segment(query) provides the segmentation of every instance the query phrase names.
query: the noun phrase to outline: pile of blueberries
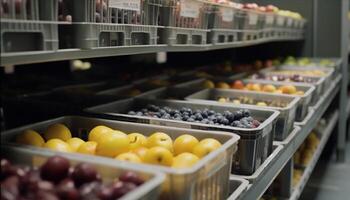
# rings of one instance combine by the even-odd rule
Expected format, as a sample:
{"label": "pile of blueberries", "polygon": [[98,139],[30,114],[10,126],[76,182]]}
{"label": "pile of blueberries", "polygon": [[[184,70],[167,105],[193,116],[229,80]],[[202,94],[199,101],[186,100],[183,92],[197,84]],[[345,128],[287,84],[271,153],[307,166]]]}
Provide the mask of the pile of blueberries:
{"label": "pile of blueberries", "polygon": [[200,110],[199,109],[195,110],[188,108],[184,107],[180,109],[172,109],[168,107],[161,107],[154,105],[147,105],[146,108],[136,111],[129,111],[128,114],[131,115],[144,116],[157,118],[164,119],[176,120],[180,121],[193,122],[214,125],[230,126],[242,128],[255,128],[259,126],[260,122],[252,117],[250,111],[246,109],[242,109],[234,112],[226,111],[222,113],[216,112],[212,110],[208,109]]}

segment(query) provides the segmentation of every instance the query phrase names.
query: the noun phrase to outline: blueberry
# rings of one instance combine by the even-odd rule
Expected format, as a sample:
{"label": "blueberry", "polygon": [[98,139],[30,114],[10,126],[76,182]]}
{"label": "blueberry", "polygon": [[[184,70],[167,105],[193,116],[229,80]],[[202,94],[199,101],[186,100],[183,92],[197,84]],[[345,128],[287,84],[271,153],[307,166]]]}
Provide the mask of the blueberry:
{"label": "blueberry", "polygon": [[180,109],[181,114],[182,113],[187,112],[187,108],[184,108],[184,107]]}
{"label": "blueberry", "polygon": [[203,118],[208,118],[208,112],[207,111],[203,111],[202,114]]}
{"label": "blueberry", "polygon": [[248,122],[252,122],[254,120],[253,117],[249,116],[250,117],[246,117],[246,118]]}
{"label": "blueberry", "polygon": [[147,113],[148,111],[148,109],[145,109],[145,108],[140,111],[143,113]]}
{"label": "blueberry", "polygon": [[176,117],[178,118],[174,118],[174,120],[182,121],[183,119],[180,117]]}
{"label": "blueberry", "polygon": [[187,122],[195,122],[195,119],[191,118],[189,118],[188,117]]}
{"label": "blueberry", "polygon": [[167,107],[162,108],[168,113],[170,113],[171,112],[171,108]]}
{"label": "blueberry", "polygon": [[182,118],[185,122],[186,121],[189,119],[189,116],[187,115],[183,115]]}
{"label": "blueberry", "polygon": [[245,125],[244,125],[240,123],[237,127],[242,128],[246,128]]}
{"label": "blueberry", "polygon": [[237,127],[241,124],[240,121],[236,120],[237,121],[233,121],[231,124],[231,126],[236,127]]}
{"label": "blueberry", "polygon": [[141,112],[137,112],[136,115],[139,116],[143,116],[143,113]]}
{"label": "blueberry", "polygon": [[156,112],[155,115],[159,118],[163,115],[159,112]]}
{"label": "blueberry", "polygon": [[234,120],[239,120],[243,117],[243,113],[240,111],[236,111],[234,114],[235,118],[234,116]]}
{"label": "blueberry", "polygon": [[213,121],[209,121],[208,125],[209,124],[210,125],[214,125],[214,122]]}
{"label": "blueberry", "polygon": [[210,116],[215,114],[215,111],[211,110],[209,110],[208,113],[209,117]]}
{"label": "blueberry", "polygon": [[245,117],[248,117],[252,114],[251,113],[248,109],[244,109],[242,112]]}
{"label": "blueberry", "polygon": [[181,119],[182,115],[177,113],[173,115],[175,119],[176,118],[179,118],[180,117]]}
{"label": "blueberry", "polygon": [[219,122],[220,124],[227,125],[229,124],[229,120],[225,118],[222,118]]}
{"label": "blueberry", "polygon": [[136,112],[134,111],[130,111],[129,110],[128,115],[136,115]]}
{"label": "blueberry", "polygon": [[204,124],[209,124],[209,120],[208,119],[204,119],[200,122]]}
{"label": "blueberry", "polygon": [[160,109],[159,112],[160,113],[163,115],[167,113],[166,112],[164,109]]}
{"label": "blueberry", "polygon": [[189,114],[193,114],[193,112],[191,108],[188,108],[187,111]]}
{"label": "blueberry", "polygon": [[200,121],[204,119],[203,118],[201,114],[200,113],[196,113],[198,114],[195,114],[195,119],[200,120]]}
{"label": "blueberry", "polygon": [[171,115],[170,114],[167,114],[163,115],[163,118],[166,119],[170,119],[171,117]]}
{"label": "blueberry", "polygon": [[225,116],[226,117],[231,115],[232,113],[229,111],[224,111],[223,116]]}
{"label": "blueberry", "polygon": [[203,112],[201,110],[197,109],[197,111],[196,109],[194,113],[197,114],[197,113],[201,114]]}

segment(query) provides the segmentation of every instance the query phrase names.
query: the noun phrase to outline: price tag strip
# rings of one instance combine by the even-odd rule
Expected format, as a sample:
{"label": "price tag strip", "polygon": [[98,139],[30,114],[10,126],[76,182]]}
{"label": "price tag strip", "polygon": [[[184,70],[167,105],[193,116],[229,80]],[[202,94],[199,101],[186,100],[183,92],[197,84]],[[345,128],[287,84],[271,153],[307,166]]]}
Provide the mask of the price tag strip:
{"label": "price tag strip", "polygon": [[141,6],[141,0],[110,0],[109,3],[109,7],[114,8],[129,10],[140,12]]}

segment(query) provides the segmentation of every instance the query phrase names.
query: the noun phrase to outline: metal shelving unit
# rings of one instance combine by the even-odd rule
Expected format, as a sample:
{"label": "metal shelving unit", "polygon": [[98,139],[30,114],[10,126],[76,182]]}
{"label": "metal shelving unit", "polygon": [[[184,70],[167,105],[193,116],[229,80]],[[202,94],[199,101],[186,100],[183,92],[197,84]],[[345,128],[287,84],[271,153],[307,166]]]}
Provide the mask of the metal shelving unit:
{"label": "metal shelving unit", "polygon": [[290,135],[285,141],[281,142],[275,142],[275,144],[282,144],[284,148],[283,148],[270,164],[262,171],[260,176],[254,182],[243,195],[241,199],[251,200],[252,199],[259,199],[264,193],[270,185],[297,150],[304,141],[308,135],[313,129],[317,124],[320,119],[335,97],[338,92],[339,92],[340,86],[341,75],[339,75],[333,85],[326,92],[317,104],[315,110],[311,110],[305,120],[306,124],[302,127],[301,127],[300,131]]}
{"label": "metal shelving unit", "polygon": [[90,49],[66,49],[54,51],[37,51],[17,53],[2,53],[0,66],[14,65],[27,64],[49,62],[56,61],[77,59],[92,58],[115,56],[131,55],[152,53],[163,52],[192,52],[207,51],[225,49],[243,47],[252,46],[270,42],[291,41],[296,41],[304,39],[302,38],[290,38],[286,37],[284,38],[267,38],[259,39],[248,41],[243,41],[224,44],[218,45],[210,45],[212,44],[204,45],[192,46],[184,45],[183,47],[179,46],[173,47],[165,45],[147,46],[139,45],[141,46],[114,47],[110,47]]}
{"label": "metal shelving unit", "polygon": [[304,171],[300,181],[293,190],[291,197],[288,199],[293,200],[297,200],[300,196],[308,181],[311,175],[313,170],[316,165],[325,146],[327,142],[337,123],[338,118],[340,113],[336,110],[330,119],[327,126],[322,134],[322,137],[318,146],[314,154],[312,159]]}

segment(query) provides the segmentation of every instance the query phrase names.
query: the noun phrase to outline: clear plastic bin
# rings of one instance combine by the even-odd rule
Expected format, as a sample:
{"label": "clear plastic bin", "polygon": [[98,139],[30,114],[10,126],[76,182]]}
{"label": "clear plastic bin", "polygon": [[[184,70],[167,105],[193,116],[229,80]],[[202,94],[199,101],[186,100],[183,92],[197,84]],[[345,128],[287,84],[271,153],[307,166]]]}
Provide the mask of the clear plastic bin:
{"label": "clear plastic bin", "polygon": [[10,53],[28,51],[43,51],[58,50],[58,27],[57,20],[58,0],[29,0],[25,1],[5,0],[0,0],[1,11],[0,15],[1,31],[1,52],[6,53]]}
{"label": "clear plastic bin", "polygon": [[[180,128],[174,128],[162,126],[141,124],[111,120],[93,118],[79,117],[62,117],[55,119],[46,121],[30,125],[7,131],[1,134],[1,142],[6,142],[13,141],[17,135],[28,129],[32,129],[42,133],[49,125],[57,123],[63,123],[70,129],[74,137],[78,137],[86,140],[88,132],[95,126],[102,125],[128,133],[138,132],[148,136],[156,132],[163,132],[168,134],[173,140],[177,137],[186,133],[194,136],[198,139],[211,138],[217,139],[223,146],[204,157],[196,164],[193,167],[184,169],[176,169],[160,166],[144,164],[137,164],[96,156],[84,156],[80,154],[69,154],[83,157],[98,162],[104,161],[119,164],[122,166],[132,166],[146,170],[162,172],[166,174],[166,180],[162,185],[162,190],[161,199],[199,199],[203,200],[220,199],[227,197],[229,190],[229,177],[233,158],[236,154],[239,137],[235,134],[216,131],[211,131],[195,130]],[[41,152],[53,152],[46,149],[40,148]],[[25,146],[30,149],[38,149],[35,147]]]}
{"label": "clear plastic bin", "polygon": [[233,6],[232,5],[224,4],[214,4],[213,2],[212,7],[212,11],[210,15],[209,22],[209,28],[212,30],[209,34],[211,40],[211,44],[215,45],[216,44],[225,44],[234,42],[238,41],[238,31],[239,25],[238,21],[235,20],[235,15],[239,10]]}
{"label": "clear plastic bin", "polygon": [[113,47],[122,46],[145,45],[156,45],[158,38],[157,32],[159,17],[159,12],[161,5],[161,0],[121,0],[117,1],[111,0],[74,0],[72,3],[72,14],[74,38],[74,45],[79,48],[87,49],[99,47]]}
{"label": "clear plastic bin", "polygon": [[226,98],[237,99],[250,99],[256,102],[262,101],[263,102],[278,102],[286,104],[284,107],[270,106],[269,105],[263,106],[256,105],[252,103],[248,104],[244,102],[242,102],[238,105],[242,105],[253,108],[264,108],[274,110],[278,110],[280,113],[277,120],[276,127],[276,131],[274,136],[274,140],[280,141],[285,139],[289,134],[292,130],[295,119],[297,106],[300,99],[300,97],[290,96],[275,94],[262,93],[251,91],[236,90],[214,89],[207,89],[195,93],[187,97],[184,99],[196,102],[209,103],[214,103],[220,105],[227,105],[225,106],[236,105],[231,102],[219,102],[218,99],[222,97]]}
{"label": "clear plastic bin", "polygon": [[260,39],[264,37],[263,30],[266,19],[265,17],[265,13],[260,12],[255,10],[241,9],[236,15],[236,17],[239,23],[240,35],[240,40],[243,41],[255,40]]}
{"label": "clear plastic bin", "polygon": [[208,23],[209,15],[211,11],[211,3],[199,0],[163,0],[163,6],[161,14],[161,25],[166,27],[161,28],[161,36],[162,42],[167,44],[171,46],[184,45],[207,45],[207,33],[209,32]]}
{"label": "clear plastic bin", "polygon": [[43,151],[38,149],[28,148],[22,148],[11,146],[3,146],[2,144],[1,149],[2,155],[11,161],[11,163],[18,165],[25,166],[37,167],[43,164],[48,158],[52,156],[59,155],[64,157],[68,159],[72,165],[75,165],[82,162],[91,164],[96,167],[97,171],[101,174],[101,177],[104,182],[110,182],[124,172],[128,171],[132,171],[136,173],[146,181],[144,183],[122,197],[120,200],[149,200],[158,199],[161,191],[161,185],[165,179],[164,175],[156,171],[147,170],[141,167],[130,165],[123,163],[113,162],[108,159],[92,159],[87,156],[75,155],[71,154],[48,151]]}

